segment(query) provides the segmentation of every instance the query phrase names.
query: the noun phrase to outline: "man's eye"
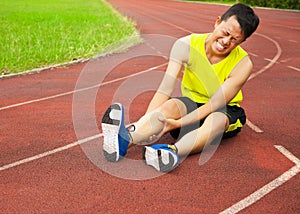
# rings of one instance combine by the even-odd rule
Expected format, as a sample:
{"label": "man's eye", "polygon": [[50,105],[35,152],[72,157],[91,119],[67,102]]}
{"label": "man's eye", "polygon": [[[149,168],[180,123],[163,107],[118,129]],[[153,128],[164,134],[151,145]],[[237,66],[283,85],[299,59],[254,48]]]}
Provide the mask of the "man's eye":
{"label": "man's eye", "polygon": [[232,38],[232,42],[235,44],[238,44],[238,40],[236,38]]}

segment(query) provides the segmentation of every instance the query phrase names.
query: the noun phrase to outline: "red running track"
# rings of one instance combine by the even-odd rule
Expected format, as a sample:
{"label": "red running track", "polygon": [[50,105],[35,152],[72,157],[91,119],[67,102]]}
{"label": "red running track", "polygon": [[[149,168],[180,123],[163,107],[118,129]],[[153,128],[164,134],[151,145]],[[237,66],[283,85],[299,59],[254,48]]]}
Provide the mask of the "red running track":
{"label": "red running track", "polygon": [[[255,9],[261,19],[261,24],[258,30],[244,46],[248,51],[254,63],[253,75],[244,88],[244,105],[249,119],[248,124],[237,137],[223,141],[212,156],[207,156],[214,150],[207,150],[201,154],[188,157],[171,173],[161,174],[141,162],[141,147],[134,147],[129,150],[127,158],[116,164],[107,163],[103,158],[101,149],[102,137],[99,121],[104,111],[111,102],[118,101],[124,103],[126,108],[127,122],[136,120],[145,110],[159,82],[165,68],[170,47],[175,39],[193,32],[207,32],[212,30],[215,19],[226,10],[227,6],[159,0],[110,0],[109,2],[120,12],[134,20],[143,37],[144,42],[122,53],[114,54],[86,63],[44,71],[38,74],[1,79],[0,104],[0,190],[0,213],[96,213],[221,213],[289,213],[299,213],[300,209],[299,173],[300,169],[299,128],[300,55],[299,48],[300,12]],[[167,136],[162,139],[163,143],[172,141],[172,137]]]}

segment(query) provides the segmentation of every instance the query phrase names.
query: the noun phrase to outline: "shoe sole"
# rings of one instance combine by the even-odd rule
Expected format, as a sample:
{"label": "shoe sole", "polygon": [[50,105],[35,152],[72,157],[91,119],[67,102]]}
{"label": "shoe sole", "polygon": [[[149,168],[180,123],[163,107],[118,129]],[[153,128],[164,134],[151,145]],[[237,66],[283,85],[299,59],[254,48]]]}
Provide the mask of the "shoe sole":
{"label": "shoe sole", "polygon": [[174,154],[163,149],[159,150],[157,150],[147,146],[145,146],[143,150],[143,159],[146,164],[153,167],[157,170],[163,172],[168,172],[175,168],[178,161],[178,157]]}
{"label": "shoe sole", "polygon": [[103,145],[103,150],[104,156],[107,160],[111,162],[115,162],[119,160],[120,158],[119,151],[118,136],[121,124],[122,112],[122,106],[119,104],[112,104],[106,111],[102,119],[102,129],[104,138]]}

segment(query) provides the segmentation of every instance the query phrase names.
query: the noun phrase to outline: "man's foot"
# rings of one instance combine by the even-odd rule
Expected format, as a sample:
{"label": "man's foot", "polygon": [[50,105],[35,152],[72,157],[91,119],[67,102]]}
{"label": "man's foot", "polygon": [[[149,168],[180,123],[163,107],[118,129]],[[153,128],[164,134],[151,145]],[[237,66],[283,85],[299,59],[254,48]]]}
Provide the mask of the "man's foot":
{"label": "man's foot", "polygon": [[163,172],[168,172],[172,170],[177,166],[179,162],[179,158],[177,154],[177,149],[174,145],[162,144],[155,144],[157,145],[149,146],[145,146],[143,152],[143,158],[146,164],[152,166],[157,170]]}
{"label": "man's foot", "polygon": [[114,103],[106,111],[102,119],[102,129],[104,137],[103,148],[104,155],[107,160],[113,162],[118,161],[121,157],[126,155],[128,147],[130,140],[130,135],[124,124],[124,109],[122,105],[118,103]]}

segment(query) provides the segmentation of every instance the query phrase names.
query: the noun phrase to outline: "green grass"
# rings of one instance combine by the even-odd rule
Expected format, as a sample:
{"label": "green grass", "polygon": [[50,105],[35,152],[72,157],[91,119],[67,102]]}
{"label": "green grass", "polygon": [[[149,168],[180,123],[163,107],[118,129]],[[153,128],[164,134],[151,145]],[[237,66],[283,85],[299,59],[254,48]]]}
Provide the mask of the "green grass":
{"label": "green grass", "polygon": [[108,50],[110,45],[136,34],[135,25],[132,21],[128,20],[112,9],[110,5],[100,0],[61,0],[57,1],[49,0],[0,0],[0,75],[19,72],[40,67],[67,62],[81,58],[89,58]]}

